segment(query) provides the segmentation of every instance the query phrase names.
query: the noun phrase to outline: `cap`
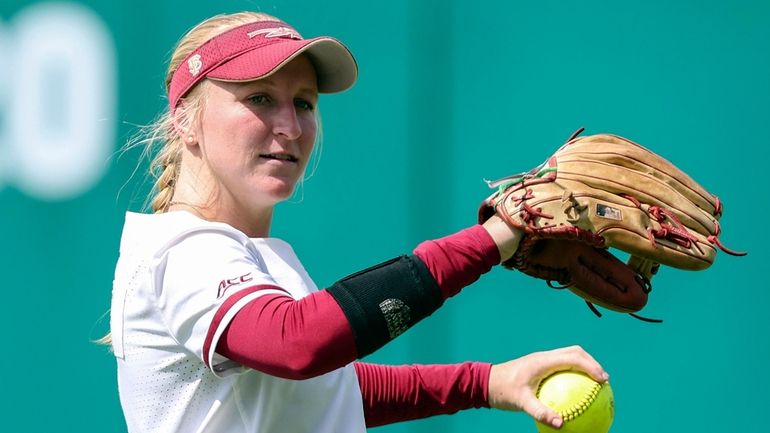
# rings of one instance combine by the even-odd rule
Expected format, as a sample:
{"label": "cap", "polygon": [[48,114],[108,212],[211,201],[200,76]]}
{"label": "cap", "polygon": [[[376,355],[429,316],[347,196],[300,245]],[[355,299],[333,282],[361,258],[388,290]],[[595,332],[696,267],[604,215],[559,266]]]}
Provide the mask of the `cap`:
{"label": "cap", "polygon": [[286,23],[278,21],[260,21],[239,26],[213,37],[186,57],[174,73],[169,88],[169,103],[172,110],[178,105],[180,99],[204,78],[234,82],[251,81],[267,77],[304,52],[315,66],[319,93],[332,93],[344,91],[353,85],[357,77],[357,65],[349,49],[336,39],[325,36],[308,39],[303,39],[300,34]]}

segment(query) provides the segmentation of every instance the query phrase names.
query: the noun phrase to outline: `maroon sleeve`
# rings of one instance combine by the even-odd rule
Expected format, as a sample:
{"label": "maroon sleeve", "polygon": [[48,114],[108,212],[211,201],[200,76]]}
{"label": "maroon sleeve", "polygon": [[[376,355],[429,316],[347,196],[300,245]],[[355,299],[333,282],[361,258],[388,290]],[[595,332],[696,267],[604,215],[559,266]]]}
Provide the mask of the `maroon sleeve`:
{"label": "maroon sleeve", "polygon": [[373,427],[398,422],[445,414],[451,414],[463,409],[488,407],[488,383],[491,364],[475,362],[443,365],[416,365],[392,366],[355,362],[355,366],[363,399],[366,427]]}
{"label": "maroon sleeve", "polygon": [[483,274],[500,262],[499,250],[489,234],[481,225],[476,225],[446,237],[421,243],[414,251],[414,254],[424,262],[437,282],[445,299],[455,295],[464,287],[474,282]]}
{"label": "maroon sleeve", "polygon": [[[350,324],[336,300],[327,291],[319,291],[297,301],[287,295],[268,294],[251,301],[239,311],[228,325],[217,343],[216,351],[226,357],[256,370],[280,377],[292,379],[304,379],[317,376],[348,364],[358,357],[355,339]],[[437,282],[445,299],[458,293],[462,287],[469,285],[499,262],[499,252],[492,239],[483,227],[477,225],[437,240],[422,242],[413,253],[424,262]],[[222,304],[216,316],[222,318],[235,302]]]}
{"label": "maroon sleeve", "polygon": [[219,340],[216,351],[226,357],[256,370],[279,377],[298,380],[317,376],[348,364],[358,357],[352,331],[344,314],[334,299],[325,291],[318,291],[297,301],[287,295],[273,294],[264,295],[250,302],[239,311],[228,325]]}

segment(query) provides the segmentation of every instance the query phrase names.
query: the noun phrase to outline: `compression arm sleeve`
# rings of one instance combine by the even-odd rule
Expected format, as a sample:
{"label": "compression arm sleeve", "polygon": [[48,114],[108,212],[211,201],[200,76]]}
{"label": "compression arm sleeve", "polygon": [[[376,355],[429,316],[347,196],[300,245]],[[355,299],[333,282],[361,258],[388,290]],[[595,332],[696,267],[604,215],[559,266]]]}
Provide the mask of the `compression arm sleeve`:
{"label": "compression arm sleeve", "polygon": [[[378,271],[360,273],[342,280],[339,287],[317,292],[297,301],[287,295],[267,294],[252,301],[241,309],[232,320],[218,341],[217,352],[244,365],[276,376],[295,379],[313,377],[340,367],[377,349],[424,316],[408,316],[404,307],[413,308],[420,314],[429,314],[447,298],[457,293],[463,285],[470,284],[499,261],[499,254],[493,241],[481,226],[475,226],[450,236],[421,244],[415,251],[415,256],[396,259],[397,268],[390,269],[387,263],[371,269]],[[392,287],[384,282],[396,283],[401,278],[411,281],[412,292],[406,291],[404,286]],[[357,278],[370,279],[366,281],[350,281]]]}
{"label": "compression arm sleeve", "polygon": [[445,414],[451,414],[463,409],[488,407],[488,383],[491,364],[475,362],[443,365],[414,365],[390,366],[356,362],[355,366],[363,398],[366,427],[373,427],[398,422]]}

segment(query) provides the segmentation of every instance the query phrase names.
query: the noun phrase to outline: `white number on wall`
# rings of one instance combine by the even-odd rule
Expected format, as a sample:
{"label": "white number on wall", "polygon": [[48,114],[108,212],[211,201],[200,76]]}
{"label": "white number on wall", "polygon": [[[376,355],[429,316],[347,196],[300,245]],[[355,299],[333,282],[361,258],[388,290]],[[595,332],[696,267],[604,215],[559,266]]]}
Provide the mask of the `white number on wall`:
{"label": "white number on wall", "polygon": [[91,189],[102,177],[108,168],[108,160],[114,147],[116,94],[114,49],[109,31],[98,16],[83,6],[71,3],[40,3],[23,9],[8,23],[0,28],[0,140],[0,184],[11,184],[31,196],[44,200],[63,200],[77,196]]}

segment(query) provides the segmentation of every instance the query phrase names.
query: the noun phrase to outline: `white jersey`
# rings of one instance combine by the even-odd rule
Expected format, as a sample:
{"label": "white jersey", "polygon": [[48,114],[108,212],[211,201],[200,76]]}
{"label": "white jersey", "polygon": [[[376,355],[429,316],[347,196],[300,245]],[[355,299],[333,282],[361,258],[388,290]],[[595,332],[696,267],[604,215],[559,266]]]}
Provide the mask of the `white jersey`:
{"label": "white jersey", "polygon": [[285,293],[268,287],[277,286],[287,290],[296,300],[318,290],[288,243],[275,238],[251,239],[229,225],[204,221],[187,212],[171,212],[153,215],[127,213],[114,282],[111,315],[111,327],[114,353],[117,359],[119,394],[129,433],[211,432],[224,433],[256,432],[307,433],[365,433],[362,398],[353,364],[315,378],[299,381],[283,379],[246,368],[216,353],[218,339],[236,312],[253,299],[268,293]]}

